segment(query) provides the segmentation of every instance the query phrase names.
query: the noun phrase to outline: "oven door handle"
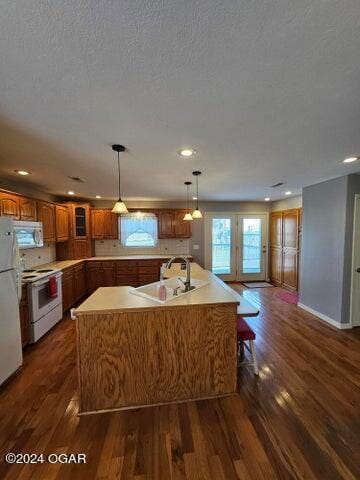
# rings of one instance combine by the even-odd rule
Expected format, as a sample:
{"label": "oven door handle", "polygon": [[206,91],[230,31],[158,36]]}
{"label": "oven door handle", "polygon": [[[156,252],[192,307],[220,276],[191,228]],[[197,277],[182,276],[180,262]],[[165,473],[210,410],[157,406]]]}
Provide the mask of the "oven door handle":
{"label": "oven door handle", "polygon": [[[33,283],[32,285],[35,287],[38,287],[43,285],[49,282],[49,278],[48,278],[34,282]],[[58,280],[58,278],[60,277],[56,277],[57,282]]]}

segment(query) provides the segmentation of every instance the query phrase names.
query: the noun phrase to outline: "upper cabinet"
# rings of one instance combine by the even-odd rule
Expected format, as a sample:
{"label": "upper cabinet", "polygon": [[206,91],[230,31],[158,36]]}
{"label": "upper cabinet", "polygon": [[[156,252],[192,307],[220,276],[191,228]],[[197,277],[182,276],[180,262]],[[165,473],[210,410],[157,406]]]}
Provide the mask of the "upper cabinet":
{"label": "upper cabinet", "polygon": [[3,216],[10,216],[17,220],[30,221],[37,221],[37,204],[36,200],[6,192],[0,192],[0,214]]}
{"label": "upper cabinet", "polygon": [[19,197],[20,213],[20,219],[24,221],[36,221],[37,219],[37,210],[36,203],[37,203],[34,199],[23,197]]}
{"label": "upper cabinet", "polygon": [[18,220],[20,219],[20,209],[19,196],[15,195],[5,192],[0,192],[0,212],[2,216],[10,216]]}
{"label": "upper cabinet", "polygon": [[38,221],[41,221],[43,225],[43,230],[44,242],[47,243],[56,242],[56,226],[55,209],[55,205],[47,202],[39,201],[37,203],[38,217]]}
{"label": "upper cabinet", "polygon": [[191,221],[187,221],[183,220],[185,213],[187,213],[187,210],[179,209],[170,209],[164,210],[162,209],[158,211],[158,238],[187,238],[191,237]]}
{"label": "upper cabinet", "polygon": [[90,235],[90,213],[89,204],[67,203],[68,207],[70,211],[71,219],[71,234],[74,239],[87,239]]}
{"label": "upper cabinet", "polygon": [[118,226],[119,216],[111,212],[111,210],[105,209],[91,209],[91,239],[119,239],[118,230]]}
{"label": "upper cabinet", "polygon": [[191,221],[184,220],[184,217],[187,212],[188,214],[188,210],[175,210],[174,226],[175,230],[175,237],[178,238],[187,238],[191,237]]}
{"label": "upper cabinet", "polygon": [[173,238],[175,235],[175,210],[159,210],[158,215],[158,238]]}
{"label": "upper cabinet", "polygon": [[55,205],[56,219],[56,242],[63,242],[69,240],[70,234],[69,227],[70,221],[69,214],[69,210],[67,206],[59,205]]}

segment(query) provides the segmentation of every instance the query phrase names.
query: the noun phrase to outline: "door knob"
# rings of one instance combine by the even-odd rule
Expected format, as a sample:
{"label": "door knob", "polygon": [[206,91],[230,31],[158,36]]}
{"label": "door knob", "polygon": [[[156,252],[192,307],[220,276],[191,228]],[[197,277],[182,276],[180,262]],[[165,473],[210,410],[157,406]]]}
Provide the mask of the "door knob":
{"label": "door knob", "polygon": [[358,272],[356,273],[360,273],[360,267],[358,267],[356,271]]}

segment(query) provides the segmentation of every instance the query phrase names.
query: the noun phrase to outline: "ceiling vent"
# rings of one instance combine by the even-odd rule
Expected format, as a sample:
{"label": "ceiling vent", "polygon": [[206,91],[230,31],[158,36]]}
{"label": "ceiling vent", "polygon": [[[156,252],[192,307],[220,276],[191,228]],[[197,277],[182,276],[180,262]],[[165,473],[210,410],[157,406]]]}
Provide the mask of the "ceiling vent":
{"label": "ceiling vent", "polygon": [[285,184],[283,183],[285,182],[278,182],[278,183],[271,185],[270,188],[277,188]]}
{"label": "ceiling vent", "polygon": [[78,183],[84,183],[84,180],[80,179],[82,178],[69,176],[69,178]]}

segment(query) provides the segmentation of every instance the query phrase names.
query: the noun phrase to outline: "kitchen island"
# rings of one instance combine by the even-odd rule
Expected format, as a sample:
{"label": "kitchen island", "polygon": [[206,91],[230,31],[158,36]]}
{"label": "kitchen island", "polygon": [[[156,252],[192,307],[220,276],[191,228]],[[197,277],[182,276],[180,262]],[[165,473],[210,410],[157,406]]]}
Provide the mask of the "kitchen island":
{"label": "kitchen island", "polygon": [[[163,304],[131,293],[132,287],[101,287],[76,309],[79,392],[79,414],[99,412],[222,396],[235,393],[237,381],[237,350],[236,321],[238,308],[243,309],[243,314],[257,315],[257,310],[211,273],[204,270],[196,264],[191,264],[191,276],[200,280],[207,280],[208,284]],[[180,265],[173,265],[167,276],[179,276]]]}

